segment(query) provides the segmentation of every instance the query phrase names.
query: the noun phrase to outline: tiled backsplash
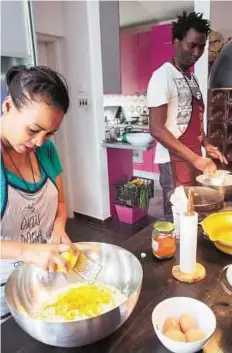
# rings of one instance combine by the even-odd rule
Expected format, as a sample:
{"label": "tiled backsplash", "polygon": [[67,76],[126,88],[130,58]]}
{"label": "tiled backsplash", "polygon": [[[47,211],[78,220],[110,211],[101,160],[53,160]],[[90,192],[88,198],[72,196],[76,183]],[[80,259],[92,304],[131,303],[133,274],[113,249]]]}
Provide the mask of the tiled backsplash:
{"label": "tiled backsplash", "polygon": [[124,114],[126,118],[126,119],[132,117],[136,116],[140,116],[142,114],[148,114],[148,110],[147,103],[146,95],[136,95],[132,96],[116,95],[104,95],[104,106],[121,106],[123,109]]}

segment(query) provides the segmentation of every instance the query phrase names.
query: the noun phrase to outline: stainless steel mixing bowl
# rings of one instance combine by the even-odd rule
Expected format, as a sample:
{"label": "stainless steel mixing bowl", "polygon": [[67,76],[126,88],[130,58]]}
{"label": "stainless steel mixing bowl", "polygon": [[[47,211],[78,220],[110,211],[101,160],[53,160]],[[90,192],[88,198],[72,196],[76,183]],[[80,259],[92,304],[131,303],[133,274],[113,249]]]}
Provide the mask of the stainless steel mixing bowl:
{"label": "stainless steel mixing bowl", "polygon": [[40,320],[33,317],[35,311],[44,299],[55,290],[67,287],[67,280],[72,282],[83,281],[75,275],[64,275],[60,273],[48,273],[33,265],[28,265],[24,264],[21,268],[15,270],[9,278],[6,285],[6,299],[12,314],[17,323],[30,335],[41,342],[51,345],[61,347],[76,347],[86,345],[102,339],[117,330],[130,316],[138,300],[141,290],[143,274],[142,267],[138,259],[131,253],[120,247],[103,243],[75,243],[79,248],[85,251],[94,260],[102,264],[103,268],[98,277],[97,281],[105,284],[114,286],[127,296],[127,300],[119,306],[108,312],[93,318],[76,321],[60,322],[52,322]]}

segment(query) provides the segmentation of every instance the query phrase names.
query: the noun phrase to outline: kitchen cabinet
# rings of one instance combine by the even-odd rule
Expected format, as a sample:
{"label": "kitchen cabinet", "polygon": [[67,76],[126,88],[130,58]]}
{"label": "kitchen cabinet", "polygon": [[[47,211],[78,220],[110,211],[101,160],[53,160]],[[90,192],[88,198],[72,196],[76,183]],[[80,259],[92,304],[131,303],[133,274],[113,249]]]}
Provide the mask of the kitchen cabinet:
{"label": "kitchen cabinet", "polygon": [[152,44],[151,46],[152,32],[150,31],[146,32],[143,32],[138,34],[138,52],[139,60],[138,58],[139,66],[139,93],[146,93],[148,85],[152,72]]}
{"label": "kitchen cabinet", "polygon": [[121,30],[120,36],[121,62],[121,70],[122,90],[122,94],[127,95],[141,94],[146,92],[149,80],[151,76],[152,70],[151,42],[151,31],[138,33],[134,33],[129,30]]}
{"label": "kitchen cabinet", "polygon": [[172,25],[170,24],[164,24],[166,25],[161,25],[153,27],[152,28],[151,39],[152,71],[156,70],[157,69],[163,64],[168,61],[170,61],[173,56],[174,52],[173,46],[172,43]]}
{"label": "kitchen cabinet", "polygon": [[133,151],[133,169],[136,170],[140,170],[148,172],[153,172],[153,167],[154,153],[152,148],[151,150],[147,151]]}
{"label": "kitchen cabinet", "polygon": [[33,55],[32,50],[32,32],[30,19],[30,15],[29,2],[25,1],[1,1],[1,27],[2,31],[1,52],[1,56],[9,57],[22,58],[28,58]]}
{"label": "kitchen cabinet", "polygon": [[138,36],[136,33],[132,33],[126,30],[122,30],[120,33],[120,40],[121,62],[121,74],[122,90],[122,94],[127,95],[133,95],[139,92],[139,55]]}
{"label": "kitchen cabinet", "polygon": [[[174,54],[174,49],[172,43],[172,26],[170,23],[165,25],[160,25],[152,27],[151,31],[140,32],[136,32],[129,29],[124,29],[120,31],[121,70],[122,94],[127,95],[143,94],[146,93],[148,84],[151,76],[153,72],[166,62],[170,61]],[[191,68],[192,73],[195,68]]]}
{"label": "kitchen cabinet", "polygon": [[121,77],[120,54],[120,49],[119,18],[119,1],[99,1],[100,24],[101,42],[102,64],[103,84],[103,88],[104,94],[121,94]]}
{"label": "kitchen cabinet", "polygon": [[127,95],[141,94],[146,93],[148,84],[153,71],[160,67],[165,62],[170,60],[173,56],[172,35],[172,27],[171,23],[166,25],[161,25],[153,27],[150,31],[136,33],[131,30],[125,29],[120,31],[121,66],[122,94]]}
{"label": "kitchen cabinet", "polygon": [[150,150],[146,151],[133,151],[133,169],[136,170],[141,170],[146,172],[155,173],[159,173],[159,169],[158,165],[154,163],[154,159],[156,147],[156,143],[155,142],[154,148]]}

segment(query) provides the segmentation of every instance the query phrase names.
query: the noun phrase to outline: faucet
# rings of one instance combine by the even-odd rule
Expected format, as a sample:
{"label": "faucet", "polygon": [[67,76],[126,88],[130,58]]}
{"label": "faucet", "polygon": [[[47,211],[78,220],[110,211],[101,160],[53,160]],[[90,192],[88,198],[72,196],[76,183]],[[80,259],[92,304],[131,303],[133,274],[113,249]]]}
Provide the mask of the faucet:
{"label": "faucet", "polygon": [[133,132],[131,131],[134,129],[133,125],[128,125],[124,128],[124,132],[123,135],[125,135],[127,133]]}

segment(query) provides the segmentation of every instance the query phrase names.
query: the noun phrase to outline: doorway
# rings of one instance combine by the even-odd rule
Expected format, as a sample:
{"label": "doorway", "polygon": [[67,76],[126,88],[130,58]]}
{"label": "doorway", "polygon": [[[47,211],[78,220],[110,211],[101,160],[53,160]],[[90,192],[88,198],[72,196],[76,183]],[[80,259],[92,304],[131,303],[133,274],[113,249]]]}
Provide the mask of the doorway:
{"label": "doorway", "polygon": [[[64,70],[64,62],[62,56],[62,46],[63,38],[52,36],[46,36],[37,34],[37,64],[39,65],[48,66],[52,69],[62,74]],[[63,176],[65,198],[66,200],[68,212],[68,216],[72,218],[73,216],[73,212],[71,200],[71,191],[69,173],[67,146],[66,142],[65,133],[65,121],[62,122],[60,129],[56,133],[51,139],[57,147],[63,168],[64,178]]]}

